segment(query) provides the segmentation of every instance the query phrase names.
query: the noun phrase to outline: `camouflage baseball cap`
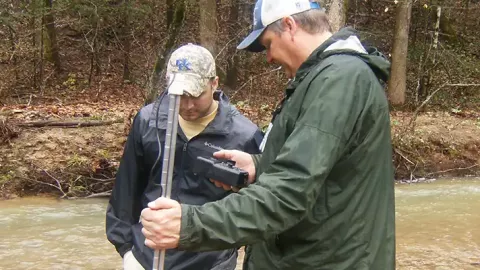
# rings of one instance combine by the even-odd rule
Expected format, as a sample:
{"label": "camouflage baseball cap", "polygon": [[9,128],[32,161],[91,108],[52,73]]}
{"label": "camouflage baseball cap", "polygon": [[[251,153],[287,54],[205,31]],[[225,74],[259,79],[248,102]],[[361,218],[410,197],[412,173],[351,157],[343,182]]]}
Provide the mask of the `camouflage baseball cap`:
{"label": "camouflage baseball cap", "polygon": [[203,47],[189,43],[189,44],[182,46],[173,52],[168,62],[166,75],[169,83],[169,92],[182,94],[186,93],[194,97],[200,96],[207,88],[209,80],[217,76],[216,75],[215,60],[211,53]]}

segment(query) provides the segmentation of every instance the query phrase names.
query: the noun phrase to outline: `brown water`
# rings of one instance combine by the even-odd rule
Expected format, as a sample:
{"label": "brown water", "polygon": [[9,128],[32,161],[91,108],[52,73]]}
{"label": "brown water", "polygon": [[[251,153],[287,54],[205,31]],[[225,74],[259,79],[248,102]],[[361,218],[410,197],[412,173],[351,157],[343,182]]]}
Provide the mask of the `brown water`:
{"label": "brown water", "polygon": [[397,185],[396,189],[397,269],[480,269],[480,179],[470,179],[461,181],[449,180],[436,181],[431,183],[404,185]]}
{"label": "brown water", "polygon": [[105,221],[106,200],[97,199],[60,201],[43,198],[28,198],[0,202],[0,269],[67,269],[71,270],[82,269],[122,269],[121,258],[106,239],[104,227]]}
{"label": "brown water", "polygon": [[[0,269],[121,269],[121,259],[106,239],[104,227],[106,205],[107,201],[103,199],[75,200],[71,201],[40,198],[24,198],[7,201],[0,201]],[[402,184],[396,186],[397,245],[397,269],[480,269],[480,179],[466,179],[462,180],[440,180],[428,183],[406,185]]]}

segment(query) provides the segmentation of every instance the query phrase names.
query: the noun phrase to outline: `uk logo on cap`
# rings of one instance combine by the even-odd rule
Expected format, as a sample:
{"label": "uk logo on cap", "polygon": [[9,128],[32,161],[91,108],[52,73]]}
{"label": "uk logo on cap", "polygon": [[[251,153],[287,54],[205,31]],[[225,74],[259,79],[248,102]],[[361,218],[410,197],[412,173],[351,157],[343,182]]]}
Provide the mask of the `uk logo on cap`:
{"label": "uk logo on cap", "polygon": [[187,58],[176,59],[176,65],[179,71],[187,71],[191,70],[190,63]]}

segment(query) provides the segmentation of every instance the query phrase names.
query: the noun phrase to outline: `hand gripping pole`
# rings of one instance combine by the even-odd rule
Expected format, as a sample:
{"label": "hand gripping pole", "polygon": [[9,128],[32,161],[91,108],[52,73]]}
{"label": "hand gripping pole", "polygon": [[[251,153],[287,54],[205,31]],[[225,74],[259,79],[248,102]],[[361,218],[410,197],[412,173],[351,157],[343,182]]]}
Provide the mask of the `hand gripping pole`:
{"label": "hand gripping pole", "polygon": [[[166,198],[171,198],[172,180],[175,156],[176,142],[178,126],[178,120],[180,101],[183,91],[174,91],[177,90],[168,88],[169,103],[166,134],[165,138],[164,155],[162,167],[161,183],[162,191],[162,196]],[[165,264],[165,250],[155,250],[154,253],[153,266],[153,270],[164,270]]]}

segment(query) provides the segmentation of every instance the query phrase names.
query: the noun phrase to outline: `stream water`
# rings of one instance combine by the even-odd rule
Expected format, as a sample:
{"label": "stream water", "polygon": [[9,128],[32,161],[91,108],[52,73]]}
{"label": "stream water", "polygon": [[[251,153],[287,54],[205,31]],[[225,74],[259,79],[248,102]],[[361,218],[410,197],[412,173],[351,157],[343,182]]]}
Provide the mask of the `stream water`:
{"label": "stream water", "polygon": [[[0,201],[0,269],[122,269],[121,259],[106,239],[104,227],[107,199],[59,200],[47,198],[34,197]],[[397,184],[396,191],[397,269],[480,269],[480,179],[460,179],[438,180],[430,183],[410,184]]]}

